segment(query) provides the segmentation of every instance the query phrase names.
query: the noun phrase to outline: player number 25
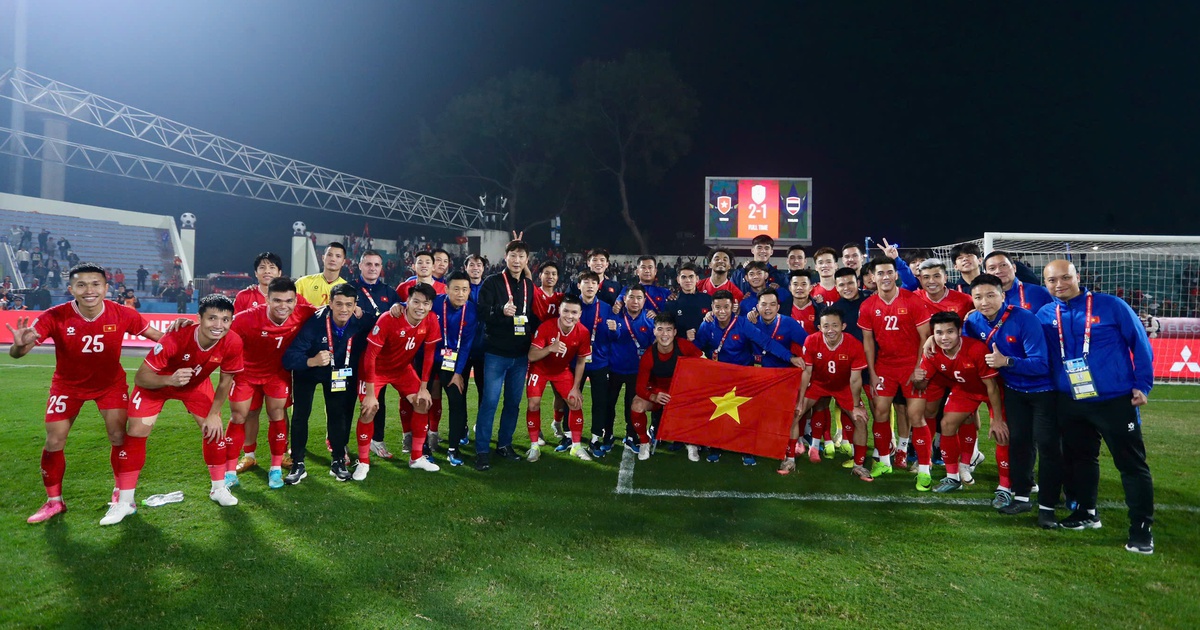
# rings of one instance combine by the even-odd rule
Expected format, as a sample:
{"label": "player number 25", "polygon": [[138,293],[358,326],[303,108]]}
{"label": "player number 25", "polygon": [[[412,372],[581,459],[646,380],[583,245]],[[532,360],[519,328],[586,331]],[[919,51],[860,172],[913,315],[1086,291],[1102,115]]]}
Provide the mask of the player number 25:
{"label": "player number 25", "polygon": [[49,397],[47,413],[65,413],[66,409],[68,396],[62,395]]}
{"label": "player number 25", "polygon": [[100,353],[104,351],[103,334],[93,336],[91,335],[86,335],[82,337],[83,345],[82,353]]}

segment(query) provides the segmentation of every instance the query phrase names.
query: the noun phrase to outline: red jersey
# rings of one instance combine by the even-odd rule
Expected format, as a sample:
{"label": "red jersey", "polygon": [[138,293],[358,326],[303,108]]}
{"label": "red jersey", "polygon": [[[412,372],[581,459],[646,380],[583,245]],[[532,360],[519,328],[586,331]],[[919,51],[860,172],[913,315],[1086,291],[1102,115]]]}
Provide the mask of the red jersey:
{"label": "red jersey", "polygon": [[927,373],[936,374],[937,383],[972,399],[987,402],[987,390],[983,380],[997,377],[998,372],[987,365],[985,358],[988,352],[988,346],[979,340],[962,337],[962,346],[953,358],[948,357],[940,347],[936,347],[934,358],[924,357],[921,366]]}
{"label": "red jersey", "polygon": [[849,334],[843,334],[841,340],[837,346],[830,348],[821,333],[813,333],[805,340],[803,357],[807,366],[812,368],[810,383],[819,385],[828,392],[837,392],[849,389],[851,372],[868,369],[867,362],[862,343]]}
{"label": "red jersey", "polygon": [[807,334],[811,334],[817,332],[816,315],[816,309],[811,301],[800,309],[793,304],[790,314],[791,318],[800,323]]}
{"label": "red jersey", "polygon": [[558,317],[558,308],[564,296],[564,293],[547,293],[540,287],[534,288],[533,303],[533,315],[540,321],[544,322],[550,319]]}
{"label": "red jersey", "polygon": [[648,401],[655,392],[669,392],[675,366],[675,360],[679,357],[686,357],[703,358],[703,352],[692,343],[681,337],[677,337],[675,341],[675,352],[664,354],[658,351],[658,345],[655,341],[649,350],[643,354],[639,362],[639,367],[635,389],[637,395]]}
{"label": "red jersey", "polygon": [[251,382],[259,382],[279,376],[289,378],[282,366],[282,358],[291,342],[296,337],[304,323],[312,316],[316,309],[307,303],[297,305],[292,314],[281,324],[276,324],[271,320],[267,305],[261,305],[236,315],[231,325],[231,330],[239,335],[243,342],[245,353],[245,377]]}
{"label": "red jersey", "polygon": [[819,283],[811,287],[810,293],[810,297],[813,301],[817,301],[825,305],[829,305],[841,298],[836,288],[827,289]]}
{"label": "red jersey", "polygon": [[164,376],[170,375],[182,368],[192,369],[193,377],[186,386],[174,388],[176,392],[187,392],[195,390],[202,383],[207,382],[212,372],[219,367],[223,374],[234,374],[244,370],[242,339],[236,334],[228,333],[206,350],[199,347],[198,336],[199,330],[197,326],[190,326],[164,335],[146,357],[145,363],[159,375]]}
{"label": "red jersey", "polygon": [[746,296],[732,281],[727,274],[726,280],[721,285],[714,285],[710,277],[700,280],[697,285],[697,291],[713,296],[718,290],[727,290],[731,292],[733,296],[733,300],[735,304],[741,301]]}
{"label": "red jersey", "polygon": [[54,340],[56,361],[52,384],[78,395],[107,389],[126,382],[125,373],[120,361],[124,334],[139,335],[149,328],[149,322],[134,309],[105,300],[100,313],[94,319],[88,320],[81,314],[75,301],[57,305],[42,313],[32,324],[39,337],[38,344],[50,339]]}
{"label": "red jersey", "polygon": [[437,345],[441,340],[439,318],[431,312],[415,325],[410,323],[407,316],[394,317],[389,313],[381,314],[367,339],[368,343],[361,367],[363,381],[375,384],[382,382],[398,380],[405,372],[413,370],[412,363],[418,352],[424,349],[422,366],[419,375],[423,381],[427,381],[435,358]]}
{"label": "red jersey", "polygon": [[973,299],[968,294],[947,289],[945,294],[941,300],[936,302],[932,301],[924,289],[919,289],[913,292],[925,302],[931,314],[939,312],[955,312],[965,321],[967,314],[974,310]]}
{"label": "red jersey", "polygon": [[[397,286],[397,291],[400,301],[407,302],[410,290],[418,284],[420,281],[414,278],[403,282]],[[434,289],[436,294],[441,295],[446,293],[446,286],[444,283],[434,280],[431,285]]]}
{"label": "red jersey", "polygon": [[586,326],[578,322],[568,333],[563,333],[556,318],[540,323],[531,342],[532,347],[541,349],[553,344],[557,340],[561,340],[566,346],[566,354],[549,353],[546,357],[530,363],[530,371],[545,376],[554,375],[569,371],[573,360],[578,356],[582,361],[591,356],[591,335]]}
{"label": "red jersey", "polygon": [[861,305],[858,323],[861,330],[872,332],[878,348],[875,366],[877,373],[880,367],[911,371],[916,367],[921,353],[921,339],[917,327],[928,323],[931,317],[925,301],[906,289],[898,288],[898,293],[889,304],[877,293],[866,299]]}
{"label": "red jersey", "polygon": [[235,297],[234,304],[234,311],[235,315],[242,312],[267,303],[266,296],[260,289],[259,284],[253,284],[238,292]]}

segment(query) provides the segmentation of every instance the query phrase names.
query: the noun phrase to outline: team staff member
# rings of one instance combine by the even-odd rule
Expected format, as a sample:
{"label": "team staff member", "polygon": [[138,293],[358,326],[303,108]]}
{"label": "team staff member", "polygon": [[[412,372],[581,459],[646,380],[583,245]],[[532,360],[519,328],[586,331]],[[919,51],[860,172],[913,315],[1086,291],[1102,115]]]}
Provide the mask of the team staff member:
{"label": "team staff member", "polygon": [[950,252],[950,261],[961,276],[953,283],[952,288],[957,291],[964,293],[970,293],[970,283],[982,273],[981,264],[983,253],[977,244],[971,243],[966,243],[953,247]]}
{"label": "team staff member", "polygon": [[453,272],[447,278],[447,292],[434,300],[433,311],[439,320],[441,339],[437,347],[435,370],[448,402],[450,421],[448,462],[454,467],[464,464],[459,448],[467,434],[466,383],[468,365],[477,326],[476,305],[470,301],[470,279],[464,272]]}
{"label": "team staff member", "polygon": [[1066,260],[1056,260],[1045,266],[1044,279],[1055,297],[1037,313],[1050,349],[1050,369],[1057,393],[1057,413],[1064,429],[1064,447],[1073,466],[1071,494],[1079,500],[1079,508],[1059,525],[1072,530],[1100,528],[1100,519],[1096,511],[1099,475],[1098,457],[1101,438],[1105,441],[1121,476],[1131,525],[1126,549],[1135,553],[1153,554],[1153,481],[1146,459],[1139,408],[1146,403],[1153,384],[1152,349],[1136,313],[1121,298],[1080,288],[1077,268]]}
{"label": "team staff member", "polygon": [[667,303],[663,310],[674,314],[674,325],[678,333],[690,340],[694,339],[697,330],[702,322],[705,315],[711,311],[712,298],[710,294],[698,290],[699,274],[697,266],[693,263],[688,262],[681,265],[677,273],[677,282],[680,288]]}
{"label": "team staff member", "polygon": [[1004,414],[1009,424],[1010,475],[1012,479],[1013,502],[999,511],[1010,516],[1032,510],[1030,498],[1036,449],[1040,462],[1038,469],[1039,507],[1038,524],[1046,528],[1058,527],[1053,512],[1062,488],[1062,466],[1061,437],[1054,411],[1055,404],[1053,383],[1050,376],[1046,340],[1036,315],[1013,305],[1005,305],[1001,279],[991,274],[980,274],[971,282],[970,293],[975,310],[964,321],[964,336],[984,342],[987,346],[986,362],[992,369],[998,369],[1004,384]]}
{"label": "team staff member", "polygon": [[347,282],[340,274],[346,258],[346,250],[343,244],[335,241],[330,243],[326,248],[322,258],[323,273],[304,276],[296,280],[297,294],[315,306],[322,306],[328,304],[331,286]]}
{"label": "team staff member", "polygon": [[986,273],[997,276],[1002,281],[1007,303],[1038,313],[1043,306],[1051,302],[1051,296],[1048,290],[1037,283],[1036,279],[1029,281],[1023,281],[1018,278],[1018,268],[1008,253],[1000,251],[990,252],[985,258],[983,262]]}
{"label": "team staff member", "polygon": [[626,446],[637,453],[638,447],[634,441],[635,430],[632,424],[632,407],[640,358],[654,341],[654,324],[645,305],[645,294],[641,285],[635,284],[628,287],[623,293],[624,308],[620,313],[610,317],[607,323],[610,352],[609,367],[609,405],[606,416],[607,423],[602,441],[601,453],[606,454],[612,448],[617,400],[624,388],[623,406],[626,423]]}
{"label": "team staff member", "polygon": [[752,291],[747,276],[749,262],[760,262],[766,265],[767,275],[766,284],[772,289],[786,286],[787,280],[787,273],[771,265],[769,261],[773,254],[774,239],[768,235],[760,234],[752,239],[751,248],[752,260],[732,272],[732,280],[743,294],[748,294]]}
{"label": "team staff member", "polygon": [[505,270],[484,280],[479,296],[478,314],[485,327],[484,387],[479,406],[476,424],[476,470],[490,469],[491,436],[502,390],[505,395],[497,441],[497,453],[502,459],[521,460],[512,448],[512,439],[517,423],[528,365],[528,352],[532,336],[540,323],[533,314],[533,281],[525,276],[529,250],[522,240],[513,240],[506,245]]}
{"label": "team staff member", "polygon": [[[383,256],[374,250],[367,250],[360,255],[359,264],[359,277],[349,282],[355,287],[357,304],[356,316],[367,322],[374,322],[381,315],[400,302],[397,292],[386,282],[381,279],[383,268]],[[374,420],[374,433],[370,448],[372,454],[387,459],[394,457],[385,444],[386,410],[386,388],[379,393],[379,407]],[[359,348],[366,348],[366,338],[370,331],[370,326],[359,326],[355,334],[358,338],[353,343]]]}
{"label": "team staff member", "polygon": [[282,361],[284,369],[291,370],[293,378],[293,394],[292,439],[293,463],[283,481],[289,485],[296,485],[307,476],[305,465],[306,449],[314,397],[317,387],[322,387],[330,445],[332,449],[330,475],[342,482],[350,480],[351,475],[346,466],[346,452],[358,389],[358,364],[365,348],[360,332],[370,330],[369,323],[378,318],[354,317],[360,293],[353,284],[343,283],[332,288],[329,306],[323,307],[307,320],[286,350]]}
{"label": "team staff member", "polygon": [[[835,309],[841,312],[843,321],[846,325],[845,332],[861,342],[863,339],[862,332],[858,324],[859,315],[862,304],[873,294],[867,291],[860,291],[857,275],[853,269],[846,267],[842,267],[835,272],[836,284],[839,298],[825,309]],[[869,382],[866,387],[874,387]]]}
{"label": "team staff member", "polygon": [[[477,400],[481,400],[483,391],[484,326],[481,321],[477,321],[475,336],[472,342],[471,355],[468,359],[468,368],[464,374],[473,378],[477,392]],[[478,307],[479,299],[479,293],[483,280],[483,274],[486,268],[486,264],[483,258],[475,254],[466,257],[465,270],[470,282],[470,301]],[[460,440],[460,447],[467,444]]]}
{"label": "team staff member", "polygon": [[[643,255],[638,258],[636,270],[639,284],[643,291],[644,299],[644,307],[649,313],[651,318],[662,310],[672,291],[664,287],[657,286],[657,260],[652,256]],[[621,293],[618,300],[613,304],[613,314],[620,314],[625,294],[630,288],[626,288]]]}
{"label": "team staff member", "polygon": [[599,274],[589,269],[578,274],[578,291],[582,307],[580,322],[590,333],[591,355],[585,359],[584,381],[589,382],[591,390],[592,454],[596,456],[603,456],[603,439],[606,426],[611,426],[607,418],[609,403],[609,369],[611,334],[607,322],[612,317],[611,306],[602,300],[598,292],[602,286]]}
{"label": "team staff member", "polygon": [[[610,256],[608,250],[601,248],[590,250],[587,260],[588,270],[596,274],[599,279],[599,286],[596,295],[599,299],[611,307],[616,301],[622,290],[620,283],[606,276],[609,265]],[[579,296],[581,292],[577,286],[569,289],[568,293]]]}

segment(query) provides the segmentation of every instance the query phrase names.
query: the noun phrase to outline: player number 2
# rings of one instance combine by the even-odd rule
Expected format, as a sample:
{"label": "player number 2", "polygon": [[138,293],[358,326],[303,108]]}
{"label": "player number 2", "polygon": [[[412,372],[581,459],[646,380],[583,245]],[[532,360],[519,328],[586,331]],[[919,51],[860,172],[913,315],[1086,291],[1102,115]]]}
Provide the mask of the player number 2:
{"label": "player number 2", "polygon": [[898,331],[898,317],[893,315],[884,316],[885,324],[885,330],[892,331]]}
{"label": "player number 2", "polygon": [[62,395],[57,396],[50,396],[48,404],[47,413],[56,413],[58,414],[65,413],[67,405],[68,396]]}
{"label": "player number 2", "polygon": [[103,334],[99,335],[86,335],[82,337],[83,345],[82,353],[100,353],[104,351]]}

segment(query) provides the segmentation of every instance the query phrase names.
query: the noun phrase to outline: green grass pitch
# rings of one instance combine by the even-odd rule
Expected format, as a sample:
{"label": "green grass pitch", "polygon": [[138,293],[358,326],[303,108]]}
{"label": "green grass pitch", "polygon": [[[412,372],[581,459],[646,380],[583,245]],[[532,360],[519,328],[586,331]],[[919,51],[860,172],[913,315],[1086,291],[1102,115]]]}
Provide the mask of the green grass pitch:
{"label": "green grass pitch", "polygon": [[[319,426],[311,431],[308,479],[298,486],[269,491],[262,467],[242,476],[238,507],[220,508],[209,500],[198,429],[179,403],[169,403],[151,437],[138,498],[182,489],[185,502],[140,510],[117,527],[98,527],[111,487],[107,440],[94,405],[86,405],[67,445],[66,515],[33,527],[24,521],[45,499],[38,468],[52,355],[35,354],[19,362],[0,358],[0,450],[7,463],[0,481],[0,627],[322,628],[655,627],[789,628],[822,627],[1195,627],[1200,617],[1200,474],[1193,458],[1200,451],[1199,388],[1156,387],[1143,417],[1158,501],[1155,556],[1125,553],[1126,519],[1120,482],[1106,452],[1102,453],[1101,531],[1042,531],[1033,527],[1033,516],[1003,517],[986,505],[996,481],[992,457],[978,469],[976,485],[948,502],[913,490],[914,476],[900,472],[867,485],[850,478],[838,459],[815,465],[798,460],[799,473],[780,478],[771,460],[749,469],[730,456],[717,464],[688,462],[684,453],[659,452],[646,462],[623,461],[620,450],[601,461],[585,462],[546,452],[540,462],[496,462],[488,473],[445,465],[439,474],[411,471],[400,460],[376,461],[366,482],[336,483],[329,475]],[[389,444],[400,446],[397,421]],[[519,422],[517,446],[527,445]]]}

